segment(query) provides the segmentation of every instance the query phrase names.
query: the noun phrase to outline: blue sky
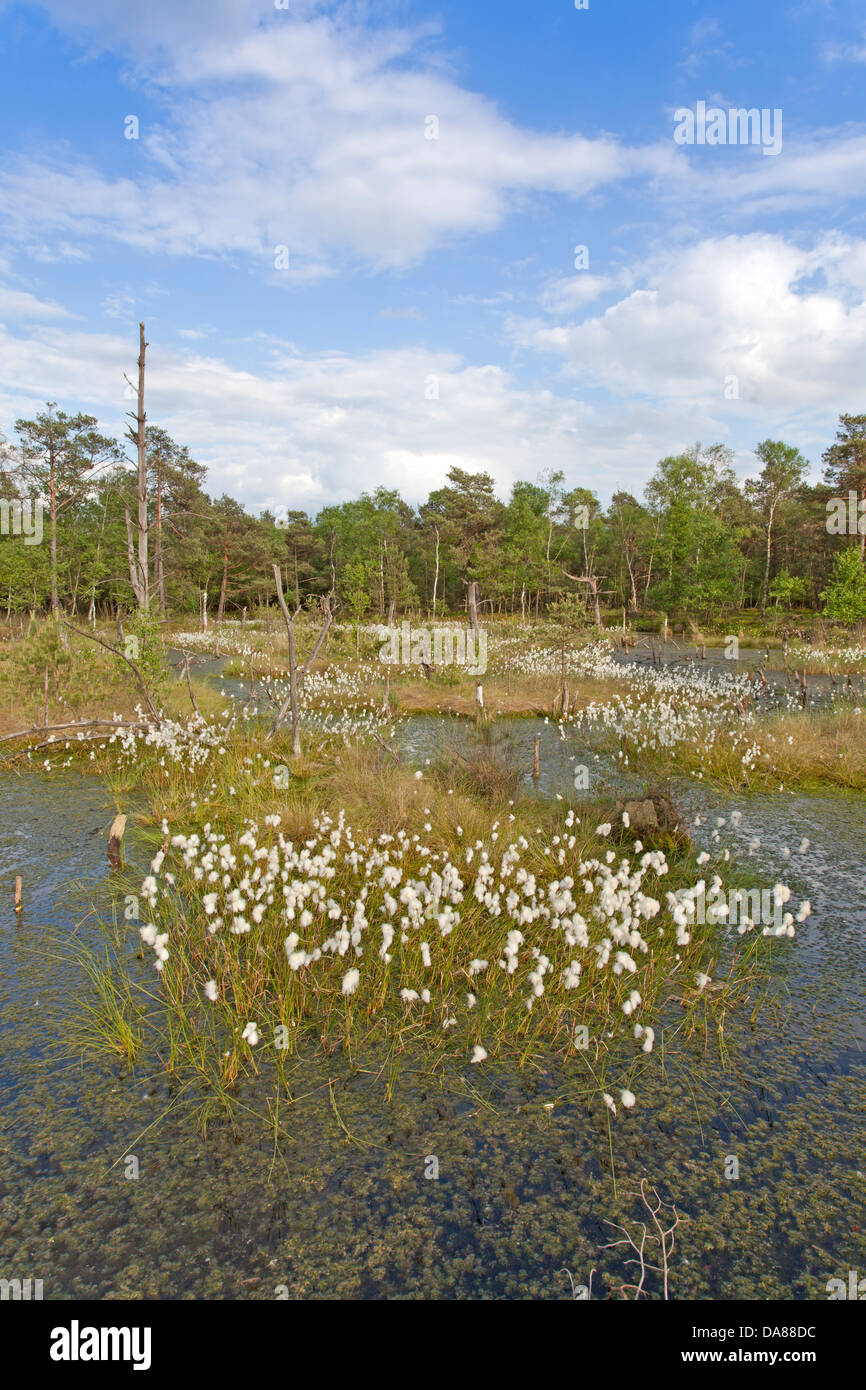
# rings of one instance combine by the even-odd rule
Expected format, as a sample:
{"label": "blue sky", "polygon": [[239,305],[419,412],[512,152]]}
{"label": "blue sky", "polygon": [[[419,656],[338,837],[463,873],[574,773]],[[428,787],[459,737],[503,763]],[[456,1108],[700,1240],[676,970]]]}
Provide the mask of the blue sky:
{"label": "blue sky", "polygon": [[[866,117],[866,19],[861,0],[652,4],[611,0],[478,3],[337,5],[298,0],[158,0],[136,7],[105,0],[0,3],[0,430],[49,399],[94,413],[111,433],[123,429],[124,371],[133,371],[139,318],[150,339],[148,412],[208,465],[210,491],[228,491],[250,505],[318,507],[383,482],[417,502],[455,465],[492,472],[501,491],[552,466],[606,499],[618,485],[639,493],[659,458],[698,440],[729,443],[742,477],[754,470],[753,444],[769,435],[797,443],[818,468],[840,411],[866,411]],[[782,150],[771,156],[755,145],[681,146],[673,140],[676,110],[708,107],[782,110]],[[588,268],[575,269],[575,246],[588,247]],[[124,138],[126,117],[138,118],[138,139]]]}

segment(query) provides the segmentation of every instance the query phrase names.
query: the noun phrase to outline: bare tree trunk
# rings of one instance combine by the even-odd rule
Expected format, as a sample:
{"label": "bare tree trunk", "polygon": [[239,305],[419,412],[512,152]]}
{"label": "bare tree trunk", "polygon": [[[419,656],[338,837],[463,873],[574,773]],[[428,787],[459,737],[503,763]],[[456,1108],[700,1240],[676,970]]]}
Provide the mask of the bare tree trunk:
{"label": "bare tree trunk", "polygon": [[319,653],[332,621],[329,597],[324,595],[320,600],[324,620],[312,652],[303,667],[298,671],[294,621],[300,611],[300,603],[291,614],[285,602],[280,566],[275,562],[272,567],[279,606],[283,615],[287,630],[289,654],[289,694],[278,711],[271,732],[271,738],[275,735],[283,722],[289,706],[292,714],[292,757],[299,757],[301,753],[299,691],[305,677]]}
{"label": "bare tree trunk", "polygon": [[127,555],[130,573],[130,581],[137,603],[139,599],[140,590],[138,583],[132,522],[128,507],[124,504],[124,514],[127,544]]}
{"label": "bare tree trunk", "polygon": [[650,551],[646,580],[644,588],[644,605],[646,606],[648,594],[651,586],[651,582],[654,559],[655,549],[658,539],[660,531],[661,523],[660,519],[657,519],[655,533]]}
{"label": "bare tree trunk", "polygon": [[474,634],[477,636],[479,628],[477,601],[477,594],[478,586],[476,580],[470,580],[468,587],[468,608],[470,625]]}
{"label": "bare tree trunk", "polygon": [[436,612],[437,596],[440,562],[440,534],[438,526],[434,526],[436,538],[435,557],[435,569],[433,587],[433,596],[432,607],[433,615],[435,618]]}
{"label": "bare tree trunk", "polygon": [[771,560],[772,533],[774,517],[775,505],[771,506],[766,528],[766,548],[764,572],[762,586],[760,611],[763,618],[766,614],[769,575]]}
{"label": "bare tree trunk", "polygon": [[50,600],[52,613],[55,618],[59,618],[59,607],[57,577],[56,496],[56,466],[55,449],[52,426],[52,434],[49,441],[49,490],[50,512]]}
{"label": "bare tree trunk", "polygon": [[221,623],[223,618],[227,586],[228,562],[228,550],[227,545],[224,545],[223,552],[223,563],[221,584],[217,615],[216,622]]}
{"label": "bare tree trunk", "polygon": [[135,412],[128,412],[136,427],[127,429],[127,435],[136,446],[137,454],[137,554],[133,554],[130,519],[127,511],[127,527],[131,585],[139,608],[146,609],[149,603],[147,488],[146,433],[146,419],[144,403],[146,342],[144,324],[140,323],[140,348],[138,362],[137,406]]}
{"label": "bare tree trunk", "polygon": [[71,602],[72,616],[77,617],[77,595],[80,582],[81,572],[81,564],[79,563],[76,572],[74,581],[71,587]]}
{"label": "bare tree trunk", "polygon": [[630,607],[632,612],[637,612],[638,608],[638,603],[636,585],[633,565],[628,550],[625,555],[628,572],[631,591]]}
{"label": "bare tree trunk", "polygon": [[164,614],[167,608],[165,586],[162,543],[162,455],[160,450],[157,460],[157,493],[155,551],[155,576],[159,606]]}

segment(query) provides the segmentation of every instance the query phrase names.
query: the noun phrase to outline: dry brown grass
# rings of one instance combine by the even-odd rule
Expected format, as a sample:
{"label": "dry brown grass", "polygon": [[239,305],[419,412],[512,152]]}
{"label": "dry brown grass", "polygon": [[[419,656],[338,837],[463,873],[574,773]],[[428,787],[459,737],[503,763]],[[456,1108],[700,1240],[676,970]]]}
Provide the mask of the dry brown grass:
{"label": "dry brown grass", "polygon": [[666,752],[666,763],[692,771],[700,771],[704,777],[734,788],[779,789],[834,787],[849,790],[866,790],[866,714],[857,714],[851,706],[822,711],[792,712],[768,714],[756,723],[754,736],[762,752],[748,774],[744,773],[739,750],[722,740],[717,741],[709,753],[705,747],[683,743]]}
{"label": "dry brown grass", "polygon": [[[560,676],[508,677],[499,674],[482,677],[485,710],[491,717],[512,717],[550,715],[561,690]],[[399,713],[443,713],[473,716],[477,711],[474,678],[469,678],[452,687],[422,679],[402,680],[391,682],[392,704]],[[572,674],[568,679],[572,707],[582,708],[595,701],[610,699],[622,686],[616,679],[600,680],[577,680]],[[376,699],[376,692],[371,692],[371,701]],[[381,683],[377,699],[381,702]]]}

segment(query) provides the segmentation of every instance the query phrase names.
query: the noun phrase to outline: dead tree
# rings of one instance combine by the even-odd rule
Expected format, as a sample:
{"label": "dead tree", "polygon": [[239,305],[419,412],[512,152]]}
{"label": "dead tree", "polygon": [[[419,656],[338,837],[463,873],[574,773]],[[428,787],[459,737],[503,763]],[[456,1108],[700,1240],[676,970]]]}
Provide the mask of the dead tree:
{"label": "dead tree", "polygon": [[[127,412],[135,427],[127,429],[127,436],[136,447],[137,455],[137,548],[134,542],[132,524],[128,507],[124,507],[130,580],[139,609],[147,609],[149,601],[147,482],[146,416],[144,406],[146,340],[144,323],[140,323],[140,348],[138,362],[138,381],[136,391],[137,401],[136,410]],[[125,377],[131,388],[132,383]]]}
{"label": "dead tree", "polygon": [[320,600],[323,617],[323,623],[311,653],[304,665],[299,669],[297,663],[295,620],[301,610],[301,604],[297,602],[294,612],[290,612],[285,601],[279,564],[273,563],[273,570],[278,602],[287,628],[289,661],[289,691],[275,718],[270,737],[274,736],[281,726],[289,709],[292,717],[292,757],[299,757],[301,752],[300,735],[300,713],[299,696],[304,680],[323,645],[332,621],[329,596],[324,594]]}
{"label": "dead tree", "polygon": [[433,528],[436,536],[435,553],[435,568],[433,584],[432,607],[432,615],[435,619],[440,563],[440,534],[439,527],[434,524]]}
{"label": "dead tree", "polygon": [[561,571],[569,578],[576,582],[583,583],[588,585],[593,601],[596,626],[600,629],[602,628],[602,621],[599,600],[598,581],[595,576],[576,576],[564,570]]}

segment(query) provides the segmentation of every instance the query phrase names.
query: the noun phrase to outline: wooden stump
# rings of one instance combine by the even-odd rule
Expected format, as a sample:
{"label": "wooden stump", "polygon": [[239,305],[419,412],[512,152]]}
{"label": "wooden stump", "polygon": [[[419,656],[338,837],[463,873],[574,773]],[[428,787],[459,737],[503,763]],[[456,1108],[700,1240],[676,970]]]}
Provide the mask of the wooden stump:
{"label": "wooden stump", "polygon": [[125,814],[118,814],[114,819],[111,826],[107,855],[109,862],[114,869],[122,866],[122,841],[126,826],[127,818]]}

